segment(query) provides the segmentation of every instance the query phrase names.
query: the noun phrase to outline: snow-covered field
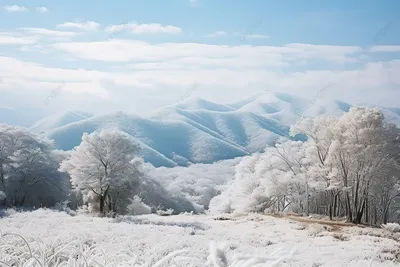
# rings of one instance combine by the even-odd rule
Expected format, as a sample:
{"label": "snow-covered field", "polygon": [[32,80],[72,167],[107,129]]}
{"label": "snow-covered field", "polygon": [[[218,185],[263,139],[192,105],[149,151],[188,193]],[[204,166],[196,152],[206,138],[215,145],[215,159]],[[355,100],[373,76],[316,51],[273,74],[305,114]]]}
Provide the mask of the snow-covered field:
{"label": "snow-covered field", "polygon": [[[1,236],[0,241],[0,266],[153,266],[159,260],[171,252],[183,249],[188,251],[159,266],[206,266],[207,258],[210,254],[210,242],[215,241],[218,247],[226,244],[226,255],[230,265],[234,256],[268,256],[280,249],[287,255],[292,252],[292,257],[277,265],[238,264],[234,266],[336,266],[362,266],[400,266],[400,233],[393,234],[381,229],[354,227],[326,226],[320,224],[299,222],[285,218],[279,218],[263,215],[254,215],[230,216],[228,220],[218,220],[214,217],[205,215],[188,215],[166,216],[148,215],[132,217],[108,218],[99,218],[82,215],[71,216],[66,213],[40,209],[32,212],[11,213],[0,219]],[[214,249],[211,253],[216,259],[221,253]]]}

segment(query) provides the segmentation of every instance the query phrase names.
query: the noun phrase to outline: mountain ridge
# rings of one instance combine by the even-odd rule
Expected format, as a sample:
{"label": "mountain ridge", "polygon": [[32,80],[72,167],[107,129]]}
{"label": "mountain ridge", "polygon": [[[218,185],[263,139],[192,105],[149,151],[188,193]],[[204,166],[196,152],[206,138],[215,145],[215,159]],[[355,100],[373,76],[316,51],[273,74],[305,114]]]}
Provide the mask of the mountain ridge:
{"label": "mountain ridge", "polygon": [[[199,98],[190,98],[173,105],[159,109],[147,116],[117,112],[95,116],[77,111],[73,112],[82,116],[73,116],[69,114],[57,114],[41,120],[29,129],[35,132],[42,132],[55,141],[57,149],[69,150],[78,145],[84,132],[90,133],[96,130],[114,126],[136,138],[142,147],[142,154],[145,160],[157,167],[162,166],[170,167],[185,166],[195,163],[211,163],[222,160],[235,158],[262,151],[266,146],[282,136],[290,138],[289,133],[290,126],[303,116],[312,116],[324,114],[339,115],[347,111],[352,105],[339,100],[333,100],[323,103],[314,103],[296,96],[268,91],[248,97],[232,103],[220,104]],[[389,121],[400,124],[400,108],[382,108]]]}

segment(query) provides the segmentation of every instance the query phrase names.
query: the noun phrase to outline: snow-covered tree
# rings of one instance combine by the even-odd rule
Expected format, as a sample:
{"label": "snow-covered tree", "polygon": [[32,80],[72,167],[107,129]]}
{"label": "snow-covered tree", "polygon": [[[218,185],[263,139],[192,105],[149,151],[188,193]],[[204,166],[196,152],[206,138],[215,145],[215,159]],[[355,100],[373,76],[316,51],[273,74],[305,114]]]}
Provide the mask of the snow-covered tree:
{"label": "snow-covered tree", "polygon": [[103,213],[106,211],[120,212],[128,206],[129,199],[133,197],[134,188],[138,185],[142,174],[139,169],[139,165],[144,161],[137,160],[140,147],[130,135],[118,130],[101,130],[89,134],[85,133],[82,138],[82,143],[71,151],[69,157],[61,163],[61,169],[70,175],[72,186],[81,192],[85,202],[89,204],[92,209]]}
{"label": "snow-covered tree", "polygon": [[4,192],[4,200],[8,206],[51,206],[60,201],[67,195],[67,183],[64,175],[58,171],[59,163],[59,158],[55,150],[53,150],[53,143],[49,140],[40,136],[31,133],[20,127],[11,126],[6,124],[0,124],[0,191]]}
{"label": "snow-covered tree", "polygon": [[314,164],[309,173],[310,176],[325,182],[330,216],[338,214],[339,202],[343,204],[348,221],[360,223],[370,208],[369,204],[374,195],[372,190],[380,187],[376,185],[396,184],[399,177],[399,166],[396,158],[400,152],[398,139],[400,135],[400,130],[396,126],[384,123],[384,117],[381,111],[376,108],[353,107],[348,112],[337,118],[331,118],[323,116],[298,122],[291,130],[292,135],[302,133],[307,136],[311,147],[308,151],[307,156]]}
{"label": "snow-covered tree", "polygon": [[272,147],[267,147],[264,153],[245,157],[237,167],[235,178],[229,188],[211,201],[211,210],[227,212],[236,211],[256,212],[267,210],[291,210],[295,212],[317,213],[337,217],[346,216],[347,220],[355,223],[366,222],[376,223],[381,222],[386,223],[393,212],[391,208],[394,199],[400,196],[400,129],[393,125],[385,123],[380,109],[372,108],[353,107],[346,113],[339,117],[320,116],[315,118],[304,119],[298,122],[290,130],[292,137],[300,133],[308,138],[305,142],[287,140],[280,140]]}
{"label": "snow-covered tree", "polygon": [[308,163],[304,155],[306,143],[298,141],[289,141],[282,139],[272,147],[267,147],[264,153],[260,154],[256,154],[246,157],[237,165],[235,178],[229,189],[213,199],[210,205],[211,212],[260,212],[268,210],[273,211],[281,211],[285,210],[289,207],[297,211],[307,209],[307,199],[306,197],[308,182],[306,174]]}

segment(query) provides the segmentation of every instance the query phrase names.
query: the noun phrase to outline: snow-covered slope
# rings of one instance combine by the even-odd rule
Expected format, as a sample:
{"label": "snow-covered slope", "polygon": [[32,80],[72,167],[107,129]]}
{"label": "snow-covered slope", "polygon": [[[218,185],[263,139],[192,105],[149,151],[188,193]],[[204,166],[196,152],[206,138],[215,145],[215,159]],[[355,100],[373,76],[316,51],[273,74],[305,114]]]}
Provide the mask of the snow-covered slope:
{"label": "snow-covered slope", "polygon": [[[210,163],[220,160],[229,159],[260,151],[280,136],[288,136],[289,127],[303,116],[314,116],[323,114],[338,115],[348,111],[351,105],[338,100],[334,100],[322,102],[306,100],[292,95],[267,91],[259,94],[254,95],[233,103],[223,104],[218,104],[199,98],[191,98],[175,105],[162,108],[147,117],[126,114],[121,112],[84,119],[84,116],[73,116],[69,113],[57,115],[44,119],[30,129],[36,132],[44,132],[51,138],[55,140],[58,148],[68,150],[79,144],[83,133],[92,132],[98,129],[112,126],[117,127],[137,138],[143,147],[143,155],[145,160],[156,166],[186,166],[191,163]],[[388,121],[400,124],[400,108],[382,108]]]}
{"label": "snow-covered slope", "polygon": [[65,125],[85,119],[92,117],[92,115],[88,113],[79,111],[69,111],[65,112],[59,113],[45,118],[37,122],[31,127],[28,129],[34,132],[47,132],[59,127],[65,126]]}
{"label": "snow-covered slope", "polygon": [[306,109],[308,102],[304,99],[286,94],[280,93],[276,93],[269,91],[261,94],[259,94],[227,105],[235,108],[240,111],[245,111],[264,116],[265,117],[276,120],[282,123],[289,125],[297,121],[301,117],[302,111]]}
{"label": "snow-covered slope", "polygon": [[84,132],[92,132],[97,129],[111,127],[116,127],[125,132],[133,136],[142,143],[144,159],[156,166],[165,166],[186,165],[190,162],[196,163],[200,162],[205,163],[211,163],[220,160],[242,156],[248,154],[245,150],[220,138],[218,138],[183,121],[158,121],[119,112],[101,116],[98,116],[64,126],[48,132],[48,136],[56,141],[57,146],[61,149],[67,150],[72,148],[80,143],[81,137]]}
{"label": "snow-covered slope", "polygon": [[279,136],[287,136],[289,128],[287,125],[283,124],[278,121],[246,111],[241,111],[221,112],[205,110],[184,110],[176,108],[168,108],[168,109],[160,111],[152,116],[151,119],[159,121],[179,121],[187,123],[193,127],[210,135],[240,148],[251,153],[259,150],[263,148],[269,143],[274,140]]}
{"label": "snow-covered slope", "polygon": [[392,123],[398,125],[400,125],[400,110],[395,108],[382,108],[382,111],[384,115],[387,122]]}
{"label": "snow-covered slope", "polygon": [[[278,267],[310,267],[314,266],[325,267],[392,267],[399,266],[399,234],[380,229],[345,225],[339,222],[337,225],[299,221],[254,214],[223,217],[227,220],[217,220],[213,217],[205,215],[193,215],[185,214],[174,216],[164,216],[148,215],[111,218],[100,218],[81,215],[71,216],[66,213],[40,209],[32,212],[19,213],[7,211],[8,216],[0,219],[0,228],[2,229],[0,257],[3,266],[104,266],[168,267],[232,266],[239,267],[249,266]],[[176,256],[172,260],[156,265],[155,263],[173,252]],[[234,263],[234,259],[251,259],[246,263]],[[211,241],[216,241],[219,248],[210,250]],[[207,257],[220,264],[207,264]],[[278,260],[281,256],[289,256],[283,262]],[[226,259],[227,264],[223,264],[221,259]]]}
{"label": "snow-covered slope", "polygon": [[194,98],[190,98],[182,103],[176,105],[177,108],[190,110],[203,109],[201,110],[219,111],[223,112],[226,111],[231,111],[235,109],[233,108],[222,104],[218,104],[196,97],[192,97]]}

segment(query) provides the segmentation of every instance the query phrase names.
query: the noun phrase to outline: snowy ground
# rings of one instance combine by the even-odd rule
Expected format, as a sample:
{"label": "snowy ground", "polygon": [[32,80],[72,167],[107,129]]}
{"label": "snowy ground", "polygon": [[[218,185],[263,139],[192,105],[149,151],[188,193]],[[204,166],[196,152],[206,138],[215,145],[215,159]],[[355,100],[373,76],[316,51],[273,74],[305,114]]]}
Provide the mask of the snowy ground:
{"label": "snowy ground", "polygon": [[[400,254],[400,234],[390,234],[387,230],[355,227],[326,226],[261,215],[246,215],[233,217],[229,220],[217,220],[213,217],[204,215],[182,215],[166,217],[150,215],[112,219],[108,218],[95,218],[82,215],[72,216],[62,212],[55,212],[48,210],[38,210],[33,212],[14,213],[0,219],[1,236],[0,241],[0,266],[152,266],[158,260],[172,251],[187,249],[191,262],[186,258],[178,258],[161,266],[205,266],[206,259],[209,254],[209,243],[213,240],[220,244],[226,241],[228,258],[230,262],[233,255],[243,255],[266,256],[280,248],[295,251],[291,259],[276,266],[335,266],[358,267],[399,266]],[[29,258],[32,260],[25,265],[19,263],[12,265],[13,262],[24,261]],[[247,265],[251,266],[271,266],[269,265]]]}

